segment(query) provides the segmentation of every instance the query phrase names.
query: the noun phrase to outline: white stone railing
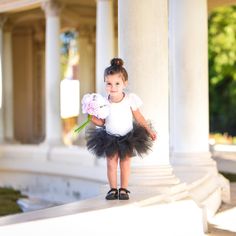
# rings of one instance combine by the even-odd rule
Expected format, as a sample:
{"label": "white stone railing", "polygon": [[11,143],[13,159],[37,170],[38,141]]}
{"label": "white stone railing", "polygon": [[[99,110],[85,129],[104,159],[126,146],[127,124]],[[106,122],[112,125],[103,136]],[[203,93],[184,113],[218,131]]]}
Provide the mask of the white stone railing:
{"label": "white stone railing", "polygon": [[229,173],[236,174],[236,145],[224,144],[218,144],[211,146],[211,150],[212,154],[214,160],[216,160],[218,169],[219,171]]}
{"label": "white stone railing", "polygon": [[0,186],[7,186],[15,188],[32,197],[40,198],[46,200],[61,203],[69,202],[77,200],[86,199],[98,195],[100,191],[100,186],[106,184],[106,172],[104,166],[97,165],[95,159],[85,148],[77,147],[58,147],[50,148],[46,146],[36,145],[2,145],[0,149]]}

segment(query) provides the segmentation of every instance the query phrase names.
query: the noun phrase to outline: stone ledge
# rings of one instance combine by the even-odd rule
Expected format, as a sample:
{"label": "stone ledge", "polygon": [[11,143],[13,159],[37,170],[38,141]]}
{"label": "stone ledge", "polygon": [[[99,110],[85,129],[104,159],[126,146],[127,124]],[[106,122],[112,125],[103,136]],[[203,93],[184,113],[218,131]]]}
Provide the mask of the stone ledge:
{"label": "stone ledge", "polygon": [[[142,196],[140,200],[138,196],[128,201],[106,201],[103,196],[84,201],[64,205],[28,213],[0,218],[0,235],[8,236],[12,235],[16,232],[21,235],[30,236],[34,234],[35,236],[46,235],[50,232],[55,235],[62,236],[69,234],[72,236],[84,235],[85,236],[94,234],[107,236],[112,235],[127,235],[144,235],[187,236],[192,235],[203,236],[202,211],[192,200],[177,201],[169,203],[163,203],[160,196]],[[122,220],[122,227],[119,226]]]}
{"label": "stone ledge", "polygon": [[60,176],[64,176],[80,178],[94,181],[98,182],[102,182],[106,181],[106,174],[104,168],[93,166],[82,166],[70,163],[59,162],[53,161],[47,161],[46,163],[40,160],[23,161],[22,159],[14,160],[7,158],[4,159],[0,158],[0,170],[3,171],[16,171],[30,173],[38,173],[42,174]]}
{"label": "stone ledge", "polygon": [[69,147],[65,146],[57,146],[51,147],[47,145],[31,145],[9,144],[1,144],[0,155],[0,159],[7,159],[27,161],[28,160],[33,161],[31,160],[44,161],[52,161],[78,164],[87,166],[91,166],[95,165],[96,160],[94,156],[89,153],[85,147],[73,146]]}

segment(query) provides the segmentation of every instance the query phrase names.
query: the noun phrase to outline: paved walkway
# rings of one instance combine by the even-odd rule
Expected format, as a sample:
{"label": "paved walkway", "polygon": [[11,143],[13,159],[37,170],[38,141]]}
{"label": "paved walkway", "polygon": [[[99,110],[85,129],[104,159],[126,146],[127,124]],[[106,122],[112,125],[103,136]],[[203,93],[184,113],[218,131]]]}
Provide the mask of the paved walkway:
{"label": "paved walkway", "polygon": [[211,223],[209,226],[209,233],[205,235],[208,236],[236,236],[236,182],[230,184],[231,192],[231,203],[229,204],[223,204],[216,215],[215,216],[211,221]]}

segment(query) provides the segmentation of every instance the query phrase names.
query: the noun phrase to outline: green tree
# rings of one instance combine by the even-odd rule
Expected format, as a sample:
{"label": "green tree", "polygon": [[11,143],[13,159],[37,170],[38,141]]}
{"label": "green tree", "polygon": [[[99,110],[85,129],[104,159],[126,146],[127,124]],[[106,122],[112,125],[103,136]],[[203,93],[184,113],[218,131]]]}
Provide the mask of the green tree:
{"label": "green tree", "polygon": [[236,135],[236,6],[229,7],[224,7],[218,8],[210,15],[208,24],[209,40],[209,90],[210,112],[210,131],[213,132],[227,133],[230,135]]}
{"label": "green tree", "polygon": [[61,70],[60,75],[61,73],[61,79],[64,79],[65,73],[68,66],[69,58],[69,53],[71,49],[71,43],[73,40],[77,40],[78,36],[77,32],[72,29],[65,32],[61,33],[60,37],[61,49],[60,47],[61,60]]}

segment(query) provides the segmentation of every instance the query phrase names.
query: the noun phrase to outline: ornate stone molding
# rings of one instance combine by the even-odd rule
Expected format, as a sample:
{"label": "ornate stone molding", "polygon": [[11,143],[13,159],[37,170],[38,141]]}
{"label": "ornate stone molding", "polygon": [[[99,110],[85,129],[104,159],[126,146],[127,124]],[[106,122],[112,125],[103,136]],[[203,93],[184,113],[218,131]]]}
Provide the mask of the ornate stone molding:
{"label": "ornate stone molding", "polygon": [[111,2],[112,1],[113,3],[113,0],[95,0],[95,2],[100,2],[98,1],[103,2]]}
{"label": "ornate stone molding", "polygon": [[37,8],[40,4],[42,0],[9,0],[7,1],[1,1],[0,6],[0,12],[4,12],[17,11],[15,10],[19,11],[28,10],[28,9]]}

